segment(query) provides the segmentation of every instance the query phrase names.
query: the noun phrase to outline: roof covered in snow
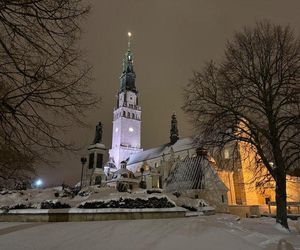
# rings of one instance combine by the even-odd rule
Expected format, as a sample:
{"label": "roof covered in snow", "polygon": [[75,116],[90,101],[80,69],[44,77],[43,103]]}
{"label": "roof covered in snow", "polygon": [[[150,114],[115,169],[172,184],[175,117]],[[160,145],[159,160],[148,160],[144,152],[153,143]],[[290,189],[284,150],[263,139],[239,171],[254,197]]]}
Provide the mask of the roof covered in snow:
{"label": "roof covered in snow", "polygon": [[217,174],[209,161],[206,156],[202,155],[198,155],[194,157],[185,156],[187,157],[183,160],[177,159],[173,165],[171,169],[170,173],[166,181],[167,185],[167,190],[171,192],[174,191],[184,190],[199,189],[206,189],[206,183],[208,180],[214,184],[217,189],[228,190]]}
{"label": "roof covered in snow", "polygon": [[160,157],[164,155],[167,155],[171,153],[171,149],[173,149],[174,153],[194,148],[196,147],[196,143],[192,137],[185,137],[187,138],[180,139],[174,144],[173,145],[169,143],[153,148],[140,152],[131,155],[130,157],[127,165],[129,165]]}
{"label": "roof covered in snow", "polygon": [[118,169],[115,173],[114,171],[112,179],[117,179],[122,177],[125,178],[130,178],[134,179],[135,177],[132,171],[129,170],[125,168],[120,168],[122,169]]}

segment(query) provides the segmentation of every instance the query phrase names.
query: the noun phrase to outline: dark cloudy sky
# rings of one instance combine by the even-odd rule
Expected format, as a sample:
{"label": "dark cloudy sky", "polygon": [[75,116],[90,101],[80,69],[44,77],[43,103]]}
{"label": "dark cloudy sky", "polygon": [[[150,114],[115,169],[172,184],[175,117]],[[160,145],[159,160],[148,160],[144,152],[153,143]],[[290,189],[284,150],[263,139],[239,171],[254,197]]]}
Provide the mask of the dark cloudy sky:
{"label": "dark cloudy sky", "polygon": [[[180,136],[184,137],[192,134],[192,128],[181,109],[182,101],[182,89],[192,75],[193,70],[199,70],[204,62],[212,59],[217,60],[222,58],[225,44],[232,36],[234,32],[239,30],[246,25],[253,25],[257,21],[268,19],[275,23],[290,24],[298,35],[300,30],[300,0],[150,0],[90,0],[93,9],[88,19],[83,25],[81,48],[85,51],[87,59],[94,68],[94,82],[91,89],[102,98],[101,108],[93,111],[87,110],[87,121],[91,128],[78,128],[71,130],[68,136],[73,139],[75,143],[81,146],[88,146],[94,135],[94,127],[99,120],[104,124],[104,142],[108,149],[111,145],[112,121],[112,114],[115,103],[115,96],[118,90],[123,56],[127,47],[127,31],[133,32],[132,47],[134,55],[134,65],[137,76],[136,83],[140,93],[140,103],[142,107],[142,147],[146,149],[167,142],[169,138],[170,116],[174,110],[178,115]],[[61,184],[63,180],[73,185],[80,177],[80,155],[87,154],[86,150],[74,155],[63,154],[57,157],[59,162],[55,168],[50,169],[44,168],[40,170],[40,174],[45,180],[47,184]]]}

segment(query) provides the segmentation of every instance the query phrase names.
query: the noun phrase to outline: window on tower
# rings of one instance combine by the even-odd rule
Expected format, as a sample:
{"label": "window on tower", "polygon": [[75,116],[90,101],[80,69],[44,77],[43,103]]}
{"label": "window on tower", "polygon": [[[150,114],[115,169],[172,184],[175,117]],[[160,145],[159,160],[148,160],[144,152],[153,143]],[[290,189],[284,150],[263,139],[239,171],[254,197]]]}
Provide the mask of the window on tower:
{"label": "window on tower", "polygon": [[134,113],[132,113],[132,119],[136,118],[135,117]]}

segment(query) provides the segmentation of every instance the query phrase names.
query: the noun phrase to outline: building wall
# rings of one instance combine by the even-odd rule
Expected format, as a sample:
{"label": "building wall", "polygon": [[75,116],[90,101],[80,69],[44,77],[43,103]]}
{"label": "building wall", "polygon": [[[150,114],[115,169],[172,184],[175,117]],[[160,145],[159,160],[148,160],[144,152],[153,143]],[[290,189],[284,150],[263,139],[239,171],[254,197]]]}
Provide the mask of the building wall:
{"label": "building wall", "polygon": [[132,154],[142,151],[141,146],[141,108],[137,104],[137,94],[131,91],[120,92],[118,98],[118,106],[114,113],[113,127],[112,136],[112,147],[109,152],[110,156],[114,161],[117,167],[120,167],[120,162],[126,160]]}
{"label": "building wall", "polygon": [[288,176],[287,181],[287,200],[293,202],[300,202],[300,178],[298,177],[294,177]]}
{"label": "building wall", "polygon": [[[246,143],[240,143],[241,165],[241,172],[244,184],[243,187],[245,190],[245,197],[242,204],[251,205],[266,205],[268,200],[275,201],[275,181],[270,181],[261,188],[257,188],[256,186],[258,179],[255,173],[256,166],[255,159],[255,152],[250,150]],[[287,201],[300,202],[300,178],[292,177],[287,175]],[[263,167],[259,174],[264,175],[267,173],[267,169]]]}
{"label": "building wall", "polygon": [[[227,196],[228,204],[233,205],[237,204],[240,205],[265,205],[268,200],[275,201],[274,181],[269,182],[269,184],[261,189],[256,187],[256,177],[254,173],[255,166],[255,153],[250,151],[246,144],[240,142],[239,149],[240,157],[234,161],[235,166],[234,171],[226,171],[218,170],[218,174],[221,179],[228,189]],[[174,155],[168,154],[143,161],[128,165],[128,167],[133,173],[138,172],[141,167],[147,166],[158,170],[162,176],[162,183],[165,176],[164,177],[163,169],[167,167],[163,165],[170,161],[171,157],[184,159],[187,155],[192,156],[195,152],[195,148],[191,148],[191,149],[178,152],[174,152]],[[290,177],[288,175],[287,182],[287,201],[300,202],[300,178]],[[151,181],[150,179],[146,181],[149,185],[149,188],[153,187],[153,184],[150,185]],[[153,182],[157,183],[159,178],[156,178]]]}
{"label": "building wall", "polygon": [[219,170],[217,172],[220,178],[228,189],[227,195],[228,205],[235,205],[236,203],[236,197],[234,183],[233,176],[233,172],[231,171],[223,171]]}

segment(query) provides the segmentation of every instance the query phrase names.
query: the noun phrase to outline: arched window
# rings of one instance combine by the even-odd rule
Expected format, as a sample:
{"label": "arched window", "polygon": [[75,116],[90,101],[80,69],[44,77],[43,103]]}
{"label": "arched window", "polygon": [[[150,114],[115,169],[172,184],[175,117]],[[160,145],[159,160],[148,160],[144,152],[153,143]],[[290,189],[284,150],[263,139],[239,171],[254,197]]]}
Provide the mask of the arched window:
{"label": "arched window", "polygon": [[127,117],[130,118],[130,112],[127,112]]}
{"label": "arched window", "polygon": [[126,112],[124,110],[123,112],[123,117],[127,116],[126,115]]}
{"label": "arched window", "polygon": [[135,119],[135,116],[133,112],[132,115],[132,119]]}

